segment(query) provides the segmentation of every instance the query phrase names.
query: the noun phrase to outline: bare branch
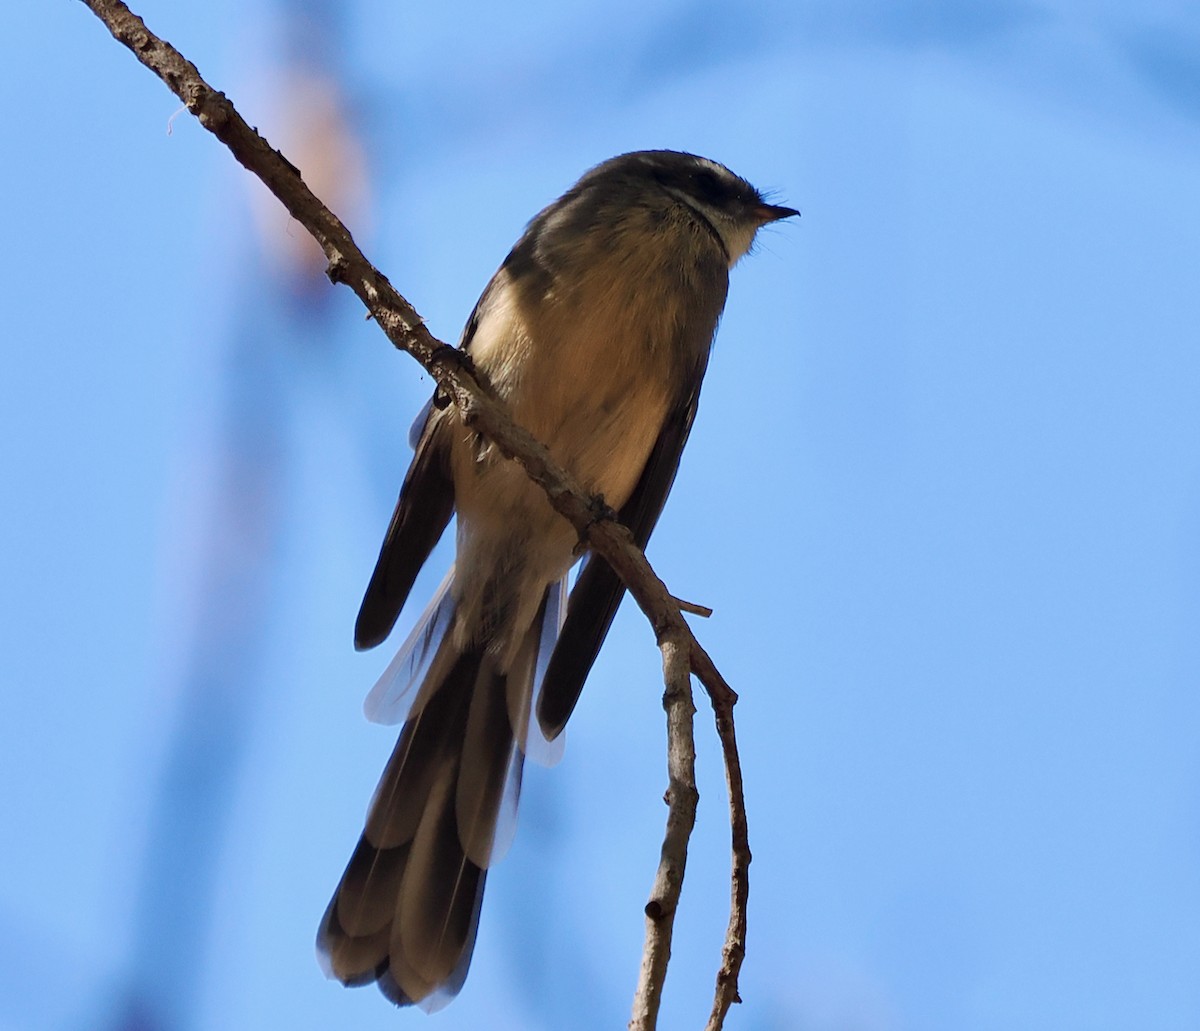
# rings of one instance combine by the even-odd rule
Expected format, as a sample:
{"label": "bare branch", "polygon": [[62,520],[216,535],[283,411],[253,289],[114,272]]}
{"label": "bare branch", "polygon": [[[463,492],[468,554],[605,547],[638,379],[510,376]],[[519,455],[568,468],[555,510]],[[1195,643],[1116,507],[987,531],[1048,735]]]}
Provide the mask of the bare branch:
{"label": "bare branch", "polygon": [[[365,257],[344,225],[305,185],[298,170],[243,119],[224,95],[207,84],[196,68],[118,0],[83,0],[118,40],[159,77],[200,122],[229,148],[238,162],[259,178],[324,249],[330,281],[350,286],[395,346],[413,355],[461,410],[466,423],[493,441],[503,454],[517,461],[546,492],[554,508],[574,525],[583,540],[612,566],[650,622],[663,651],[668,720],[671,811],[658,875],[667,878],[674,895],[656,890],[647,909],[648,929],[642,980],[654,984],[654,1001],[646,1003],[646,1028],[653,1027],[669,954],[670,924],[677,901],[696,806],[691,694],[686,669],[694,670],[712,699],[725,757],[733,839],[733,868],[731,917],[709,1029],[720,1028],[730,1003],[737,1000],[737,978],[744,950],[748,853],[745,815],[732,714],[735,696],[691,632],[675,600],[602,498],[588,495],[568,472],[555,463],[545,447],[514,423],[465,354],[440,342],[427,331],[419,314]],[[660,919],[652,919],[650,908],[657,903],[670,908]]]}
{"label": "bare branch", "polygon": [[738,979],[745,953],[749,883],[749,867],[751,860],[742,776],[735,732],[733,710],[737,697],[703,650],[697,645],[691,656],[692,668],[708,693],[714,711],[716,726],[723,753],[730,810],[731,842],[731,899],[730,918],[722,954],[722,963],[717,975],[715,997],[706,1031],[720,1031],[731,1004],[741,1001],[738,991]]}
{"label": "bare branch", "polygon": [[655,1027],[669,958],[674,918],[681,892],[686,862],[687,843],[694,827],[699,796],[695,781],[695,752],[693,734],[694,705],[690,685],[690,668],[687,642],[676,631],[664,635],[660,643],[665,688],[663,702],[668,724],[668,787],[665,799],[669,808],[660,861],[650,899],[645,908],[646,934],[642,963],[629,1026],[630,1031],[649,1031]]}

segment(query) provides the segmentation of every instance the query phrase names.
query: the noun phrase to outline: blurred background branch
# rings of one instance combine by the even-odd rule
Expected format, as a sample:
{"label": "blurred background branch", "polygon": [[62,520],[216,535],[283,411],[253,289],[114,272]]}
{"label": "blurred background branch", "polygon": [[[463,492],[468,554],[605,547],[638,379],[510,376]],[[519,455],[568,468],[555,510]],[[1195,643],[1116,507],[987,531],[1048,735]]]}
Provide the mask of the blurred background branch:
{"label": "blurred background branch", "polygon": [[[712,155],[804,210],[796,229],[769,235],[736,276],[704,389],[704,406],[649,556],[679,596],[719,604],[703,639],[740,691],[737,726],[754,823],[754,918],[735,1026],[751,1031],[1200,1028],[1200,855],[1197,850],[1200,623],[1200,290],[1200,8],[1175,0],[1098,4],[1061,0],[818,0],[737,5],[708,0],[415,4],[367,0],[135,0],[284,152],[428,317],[433,335],[450,340],[524,222],[586,167],[621,151],[664,146]],[[13,153],[0,167],[10,246],[0,250],[6,348],[0,386],[0,935],[0,1030],[46,1031],[103,1026],[127,980],[155,987],[179,1029],[398,1027],[378,996],[314,978],[313,928],[395,735],[348,715],[388,658],[350,649],[352,618],[410,455],[405,433],[433,386],[417,363],[395,360],[351,293],[328,285],[325,257],[280,205],[72,4],[10,4],[0,42],[0,110]],[[492,878],[468,989],[435,1020],[440,1031],[605,1031],[628,1021],[650,871],[661,845],[662,730],[651,637],[634,605],[621,607],[557,770],[526,769],[519,835]],[[684,904],[678,911],[660,1027],[703,1027],[723,906]],[[686,866],[689,898],[715,899],[730,887],[725,820],[698,820]],[[725,792],[717,738],[697,731],[697,789],[707,801]],[[318,165],[367,193],[355,203],[316,181]],[[414,595],[429,596],[451,559],[449,546]],[[215,678],[237,694],[189,701]],[[224,617],[254,619],[255,631],[235,636]],[[366,174],[338,168],[357,151]]]}

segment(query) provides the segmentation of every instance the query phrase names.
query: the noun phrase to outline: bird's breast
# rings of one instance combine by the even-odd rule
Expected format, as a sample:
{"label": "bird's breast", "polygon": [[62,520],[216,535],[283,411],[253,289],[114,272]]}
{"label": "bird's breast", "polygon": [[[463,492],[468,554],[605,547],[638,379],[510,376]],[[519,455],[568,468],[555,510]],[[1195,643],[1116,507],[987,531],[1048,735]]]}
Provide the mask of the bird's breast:
{"label": "bird's breast", "polygon": [[663,424],[671,401],[679,394],[686,358],[677,352],[678,320],[682,317],[668,291],[657,298],[638,301],[603,281],[566,288],[558,284],[541,297],[523,297],[517,290],[500,290],[503,301],[492,305],[482,318],[471,341],[471,354],[510,407],[517,422],[550,448],[551,454],[590,490],[603,493],[609,504],[619,508],[630,495]]}

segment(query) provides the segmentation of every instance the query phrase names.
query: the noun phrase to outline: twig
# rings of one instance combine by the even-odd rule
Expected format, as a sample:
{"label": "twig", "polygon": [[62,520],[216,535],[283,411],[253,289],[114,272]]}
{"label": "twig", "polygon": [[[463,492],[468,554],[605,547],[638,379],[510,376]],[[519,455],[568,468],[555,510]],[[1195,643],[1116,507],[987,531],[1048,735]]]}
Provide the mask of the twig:
{"label": "twig", "polygon": [[663,700],[668,726],[668,787],[665,799],[669,808],[660,860],[650,899],[645,908],[646,926],[644,952],[629,1030],[648,1031],[656,1026],[663,984],[669,960],[673,926],[685,872],[687,843],[694,827],[699,796],[695,781],[695,752],[693,734],[694,705],[690,685],[690,658],[687,643],[677,632],[668,632],[660,642],[665,690]]}
{"label": "twig", "polygon": [[[152,31],[119,0],[83,0],[117,39],[160,78],[204,126],[221,140],[243,166],[256,175],[324,249],[330,281],[350,286],[395,346],[413,355],[461,410],[466,423],[487,437],[544,489],[554,508],[574,525],[584,542],[611,564],[651,623],[664,654],[664,668],[677,669],[684,655],[712,698],[726,761],[734,852],[731,916],[710,1028],[719,1028],[730,1003],[737,1000],[737,977],[744,951],[746,882],[746,824],[732,714],[735,698],[681,616],[680,605],[653,571],[627,529],[617,522],[603,500],[586,494],[572,476],[554,462],[545,447],[514,423],[487,383],[462,353],[440,342],[427,331],[419,314],[365,257],[342,222],[308,189],[294,165],[245,122],[229,100],[206,83],[194,65]],[[676,703],[671,674],[667,679],[669,755],[682,755],[691,750],[691,702],[684,675],[686,703]],[[685,833],[673,833],[673,826],[683,827],[678,813],[669,819],[662,860],[682,876],[691,821]],[[659,992],[669,956],[669,928],[666,936],[648,934],[643,970],[660,971],[655,980]],[[675,763],[671,760],[673,801],[686,795],[686,789],[675,792]]]}
{"label": "twig", "polygon": [[673,595],[673,599],[681,612],[694,615],[703,618],[710,618],[713,614],[713,608],[696,603],[694,603]]}
{"label": "twig", "polygon": [[730,811],[731,841],[731,895],[730,918],[722,954],[722,963],[717,975],[714,1001],[706,1031],[720,1031],[731,1004],[742,1001],[738,992],[738,978],[745,954],[749,884],[749,867],[751,860],[741,767],[737,746],[733,712],[737,697],[702,648],[696,644],[691,657],[692,668],[708,694],[713,707],[717,731],[723,752]]}

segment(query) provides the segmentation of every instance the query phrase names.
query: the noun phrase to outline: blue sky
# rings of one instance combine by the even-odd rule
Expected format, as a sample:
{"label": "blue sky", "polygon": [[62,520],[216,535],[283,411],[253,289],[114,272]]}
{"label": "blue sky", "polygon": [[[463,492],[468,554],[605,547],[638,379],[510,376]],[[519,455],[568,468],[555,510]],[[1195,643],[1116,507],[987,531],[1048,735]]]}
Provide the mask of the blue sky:
{"label": "blue sky", "polygon": [[[356,6],[314,52],[342,75],[372,185],[352,220],[369,253],[445,339],[455,339],[474,299],[529,217],[599,159],[660,145],[713,156],[803,211],[735,270],[696,428],[650,556],[675,593],[715,607],[700,636],[736,689],[753,849],[749,951],[731,1027],[768,1031],[1197,1028],[1200,1018],[1200,227],[1200,14],[1184,3],[862,3]],[[0,1029],[110,1028],[134,997],[172,1028],[602,1028],[626,1021],[665,810],[659,660],[644,618],[623,608],[577,712],[561,764],[528,771],[516,843],[490,878],[476,957],[463,995],[436,1017],[396,1012],[375,992],[326,983],[314,961],[314,928],[353,844],[394,733],[364,721],[359,702],[390,656],[351,650],[352,622],[408,455],[405,434],[429,382],[332,286],[289,295],[276,264],[300,229],[262,220],[259,188],[79,3],[16,9],[0,47],[9,243],[0,259],[9,344],[0,386],[0,605],[0,943]],[[697,722],[701,797],[661,1026],[697,1027],[707,1012],[727,910],[727,828],[720,756],[703,705]],[[278,15],[220,2],[135,7],[276,143],[287,134],[273,82],[283,52]]]}

